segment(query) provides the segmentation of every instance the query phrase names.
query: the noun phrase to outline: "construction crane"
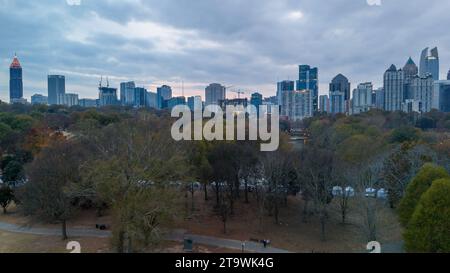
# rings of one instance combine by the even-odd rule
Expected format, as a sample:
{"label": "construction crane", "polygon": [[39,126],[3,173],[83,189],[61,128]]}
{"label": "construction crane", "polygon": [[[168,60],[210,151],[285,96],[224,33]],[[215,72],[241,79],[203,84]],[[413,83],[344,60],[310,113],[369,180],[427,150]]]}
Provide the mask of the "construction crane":
{"label": "construction crane", "polygon": [[232,89],[228,91],[234,93],[238,94],[238,99],[239,99],[242,97],[240,96],[246,94],[246,92],[240,89],[236,89],[236,90],[230,88],[234,88],[234,86],[230,86],[225,88],[228,90],[228,89]]}

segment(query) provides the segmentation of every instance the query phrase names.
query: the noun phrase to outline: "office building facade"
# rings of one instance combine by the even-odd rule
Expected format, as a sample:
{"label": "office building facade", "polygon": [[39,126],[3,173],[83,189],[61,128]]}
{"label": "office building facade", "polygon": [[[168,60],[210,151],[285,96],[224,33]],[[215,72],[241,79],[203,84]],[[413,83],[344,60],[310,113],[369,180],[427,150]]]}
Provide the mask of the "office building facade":
{"label": "office building facade", "polygon": [[402,105],[404,98],[404,90],[405,84],[404,72],[400,69],[398,71],[395,65],[391,65],[391,67],[385,72],[384,77],[384,97],[385,95],[384,104],[384,110],[389,111],[402,111]]}
{"label": "office building facade", "polygon": [[429,48],[426,48],[422,51],[420,65],[420,69],[419,76],[421,77],[425,77],[429,75],[431,75],[434,81],[440,80],[439,79],[440,67],[440,63],[438,50],[437,46],[430,51]]}
{"label": "office building facade", "polygon": [[433,98],[433,103],[432,108],[438,110],[442,112],[450,113],[450,80],[445,80],[447,81],[435,81],[434,83]]}
{"label": "office building facade", "polygon": [[59,75],[49,75],[48,78],[48,103],[51,105],[57,105],[58,103],[58,97],[65,94],[66,93],[65,86],[65,76]]}
{"label": "office building facade", "polygon": [[135,102],[134,100],[135,96],[135,89],[136,87],[135,82],[131,81],[129,82],[124,82],[120,84],[120,101],[122,105],[127,106],[133,106]]}
{"label": "office building facade", "polygon": [[159,109],[163,109],[167,108],[167,101],[171,99],[172,97],[172,89],[170,86],[164,85],[162,86],[157,88],[158,107]]}
{"label": "office building facade", "polygon": [[34,105],[47,105],[48,103],[48,97],[40,94],[33,94],[35,95],[31,96],[31,104]]}
{"label": "office building facade", "polygon": [[221,85],[222,84],[214,83],[205,88],[205,106],[214,105],[220,105],[220,101],[222,101],[226,99],[226,87]]}
{"label": "office building facade", "polygon": [[9,88],[10,102],[13,103],[20,102],[23,98],[23,74],[22,67],[17,57],[18,56],[15,56],[10,66],[10,73]]}
{"label": "office building facade", "polygon": [[300,65],[299,68],[299,79],[296,84],[296,90],[311,90],[313,98],[313,112],[317,112],[319,108],[319,89],[318,80],[319,72],[317,67],[312,68],[308,65]]}
{"label": "office building facade", "polygon": [[352,108],[352,114],[358,114],[370,111],[370,110],[373,106],[372,96],[373,92],[373,87],[372,83],[368,82],[367,83],[363,83],[359,84],[357,88],[353,91]]}

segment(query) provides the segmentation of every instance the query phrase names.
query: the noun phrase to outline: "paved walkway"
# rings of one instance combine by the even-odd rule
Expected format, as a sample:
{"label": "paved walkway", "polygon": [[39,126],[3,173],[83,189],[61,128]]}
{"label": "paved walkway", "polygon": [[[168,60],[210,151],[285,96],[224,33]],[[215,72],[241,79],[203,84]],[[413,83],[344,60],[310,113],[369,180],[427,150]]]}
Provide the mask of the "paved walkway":
{"label": "paved walkway", "polygon": [[207,236],[186,234],[182,231],[178,230],[168,237],[167,239],[173,241],[182,242],[186,239],[191,239],[196,244],[204,245],[222,248],[232,249],[242,251],[242,243],[245,243],[245,252],[264,253],[290,253],[289,251],[281,249],[275,248],[270,247],[266,248],[263,247],[262,243],[258,243],[246,241],[245,242],[236,240],[219,238]]}
{"label": "paved walkway", "polygon": [[[232,249],[242,251],[242,241],[212,237],[209,236],[193,235],[186,234],[185,230],[177,230],[165,238],[170,241],[183,242],[185,238],[191,239],[196,244],[204,245],[222,248]],[[0,230],[9,232],[42,236],[61,236],[61,230],[56,228],[42,228],[21,226],[2,222],[0,222]],[[67,231],[69,237],[82,237],[105,238],[112,236],[110,231],[102,231],[94,229],[90,229],[68,228]],[[275,248],[265,248],[260,244],[252,242],[245,242],[245,250],[249,252],[262,253],[289,253],[289,251]]]}

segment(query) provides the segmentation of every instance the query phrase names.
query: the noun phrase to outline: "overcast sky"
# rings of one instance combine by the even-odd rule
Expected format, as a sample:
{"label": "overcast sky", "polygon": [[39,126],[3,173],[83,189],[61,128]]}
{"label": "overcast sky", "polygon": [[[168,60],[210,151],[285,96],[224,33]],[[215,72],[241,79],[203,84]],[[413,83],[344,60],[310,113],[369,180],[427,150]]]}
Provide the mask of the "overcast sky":
{"label": "overcast sky", "polygon": [[205,86],[213,81],[251,91],[259,91],[268,96],[275,95],[277,81],[287,79],[296,80],[300,63],[319,67],[320,93],[327,93],[330,80],[338,73],[342,73],[350,79],[353,87],[359,82],[372,81],[376,87],[381,86],[383,73],[392,63],[402,67],[411,55],[418,65],[420,52],[423,48],[438,46],[441,59],[441,77],[445,76],[450,66],[450,1],[440,0],[382,0],[381,6],[369,5],[366,0],[82,0],[0,0],[0,99],[9,101],[9,66],[16,51],[24,70],[24,90],[26,99],[35,93],[47,94],[46,74],[62,74],[66,76],[67,92],[79,93],[81,97],[96,98],[100,75],[109,76],[111,85],[118,88],[120,81],[131,80],[153,91],[157,85],[168,84],[172,86],[176,95],[180,95],[183,80],[186,96],[195,94],[203,95]]}

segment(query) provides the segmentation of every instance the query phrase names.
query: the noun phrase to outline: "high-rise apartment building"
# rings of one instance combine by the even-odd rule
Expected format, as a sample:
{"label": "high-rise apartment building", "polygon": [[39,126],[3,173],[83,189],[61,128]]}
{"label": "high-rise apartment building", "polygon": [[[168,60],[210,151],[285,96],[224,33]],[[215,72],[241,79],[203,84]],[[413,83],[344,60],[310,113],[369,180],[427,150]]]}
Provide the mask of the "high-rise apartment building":
{"label": "high-rise apartment building", "polygon": [[355,114],[359,114],[365,112],[367,112],[372,108],[373,104],[372,99],[373,87],[372,83],[368,82],[367,83],[363,83],[359,84],[357,88],[353,91],[352,108],[352,113]]}
{"label": "high-rise apartment building", "polygon": [[313,99],[313,112],[317,112],[319,108],[319,96],[318,73],[318,68],[316,67],[312,68],[308,65],[300,65],[299,68],[299,79],[296,84],[296,90],[311,90]]}
{"label": "high-rise apartment building", "polygon": [[430,112],[432,109],[433,101],[433,85],[434,81],[431,74],[426,75],[428,76],[422,77],[417,76],[412,79],[410,87],[411,91],[411,96],[410,100],[418,101],[420,106],[419,109],[420,112]]}
{"label": "high-rise apartment building", "polygon": [[[331,97],[331,93],[333,93],[333,96],[336,97],[338,92],[342,93],[344,96],[344,110],[342,111],[337,112],[333,112],[334,114],[339,113],[349,113],[350,109],[351,89],[351,85],[348,79],[348,78],[341,74],[339,74],[331,81],[330,86],[330,100],[332,99]],[[336,109],[338,108],[333,108]]]}
{"label": "high-rise apartment building", "polygon": [[402,111],[402,105],[404,98],[405,78],[403,70],[397,70],[396,65],[391,65],[391,67],[385,72],[384,77],[384,93],[385,97],[384,102],[384,110],[389,111]]}
{"label": "high-rise apartment building", "polygon": [[135,82],[131,81],[129,82],[124,82],[120,84],[120,101],[122,105],[127,106],[134,106],[135,90],[136,87]]}
{"label": "high-rise apartment building", "polygon": [[220,101],[222,101],[226,99],[226,87],[221,85],[222,84],[215,83],[211,83],[205,90],[205,106],[214,105],[220,105]]}
{"label": "high-rise apartment building", "polygon": [[450,113],[450,80],[445,80],[447,81],[435,81],[434,83],[433,98],[433,103],[432,108],[443,112]]}
{"label": "high-rise apartment building", "polygon": [[319,97],[319,111],[323,113],[330,113],[330,103],[329,96],[327,95],[323,95]]}
{"label": "high-rise apartment building", "polygon": [[172,89],[170,86],[164,85],[162,86],[157,88],[158,107],[159,109],[163,109],[167,108],[167,101],[171,99],[172,97]]}
{"label": "high-rise apartment building", "polygon": [[65,94],[66,90],[65,89],[65,76],[59,75],[49,75],[48,78],[48,103],[51,105],[57,105],[58,103],[58,97]]}

